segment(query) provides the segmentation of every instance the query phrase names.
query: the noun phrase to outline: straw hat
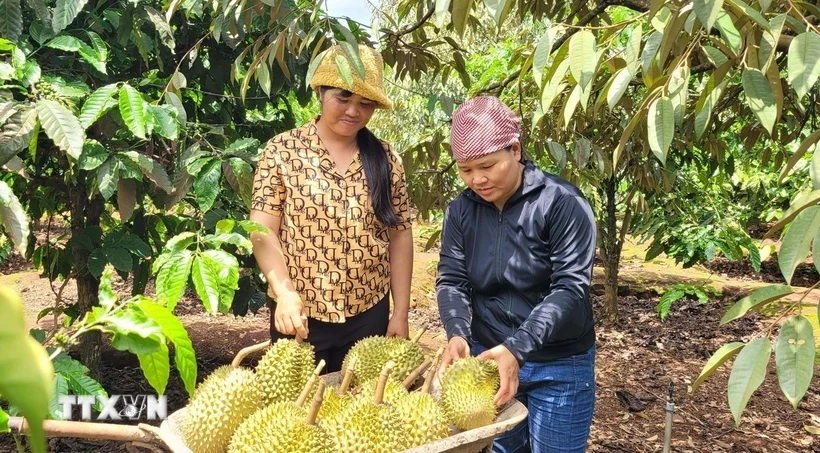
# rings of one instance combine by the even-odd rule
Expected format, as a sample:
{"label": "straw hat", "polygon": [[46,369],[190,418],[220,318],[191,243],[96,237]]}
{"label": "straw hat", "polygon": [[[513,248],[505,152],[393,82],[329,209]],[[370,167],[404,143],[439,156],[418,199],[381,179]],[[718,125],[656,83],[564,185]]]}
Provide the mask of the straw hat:
{"label": "straw hat", "polygon": [[391,109],[393,105],[392,101],[385,94],[383,88],[383,60],[380,54],[373,48],[363,45],[359,45],[359,55],[365,70],[365,77],[363,81],[351,63],[351,71],[353,79],[353,87],[349,86],[339,72],[336,61],[337,54],[345,59],[344,51],[337,45],[328,49],[315,71],[310,83],[311,87],[315,89],[322,86],[328,86],[348,90],[365,98],[372,100],[377,103],[379,108]]}

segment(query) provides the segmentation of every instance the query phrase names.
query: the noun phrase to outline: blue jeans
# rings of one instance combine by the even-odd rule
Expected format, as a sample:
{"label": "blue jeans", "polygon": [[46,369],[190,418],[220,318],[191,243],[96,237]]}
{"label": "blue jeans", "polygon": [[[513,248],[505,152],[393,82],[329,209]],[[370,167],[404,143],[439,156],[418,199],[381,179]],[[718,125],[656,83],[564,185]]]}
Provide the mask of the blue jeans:
{"label": "blue jeans", "polygon": [[[519,372],[519,387],[515,398],[527,407],[529,414],[527,419],[511,430],[497,437],[493,445],[493,452],[502,453],[532,452],[537,453],[564,453],[585,452],[595,405],[595,390],[594,367],[596,347],[594,345],[584,353],[548,362],[526,362]],[[476,356],[487,349],[474,341],[470,352]]]}

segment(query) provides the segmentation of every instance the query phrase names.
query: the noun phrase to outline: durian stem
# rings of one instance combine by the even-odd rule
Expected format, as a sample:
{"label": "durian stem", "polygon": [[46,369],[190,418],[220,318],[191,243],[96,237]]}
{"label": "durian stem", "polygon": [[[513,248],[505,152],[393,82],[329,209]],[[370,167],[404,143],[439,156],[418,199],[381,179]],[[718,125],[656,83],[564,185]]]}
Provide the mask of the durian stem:
{"label": "durian stem", "polygon": [[338,391],[339,395],[345,395],[351,384],[357,359],[354,355],[350,360],[344,374],[343,379]]}
{"label": "durian stem", "polygon": [[379,379],[374,397],[374,403],[378,405],[383,403],[384,394],[386,386],[387,381],[391,372],[395,365],[394,361],[388,361],[384,366],[380,374]]}
{"label": "durian stem", "polygon": [[412,385],[425,370],[430,366],[432,362],[430,358],[426,357],[422,364],[411,372],[403,382],[403,386],[408,389],[409,389]]}
{"label": "durian stem", "polygon": [[316,394],[315,394],[309,411],[307,415],[306,424],[309,425],[314,425],[323,402],[323,396],[325,389],[326,385],[324,381],[320,380],[317,390]]}
{"label": "durian stem", "polygon": [[433,362],[433,366],[429,370],[425,378],[421,391],[425,393],[429,393],[432,381],[437,371],[442,356],[444,351],[444,347],[440,347],[437,351],[434,357]]}
{"label": "durian stem", "polygon": [[264,342],[241,349],[237,354],[231,363],[231,367],[235,368],[239,367],[241,363],[247,355],[264,349],[270,346],[271,342],[270,340]]}
{"label": "durian stem", "polygon": [[422,336],[426,331],[427,329],[426,327],[422,327],[420,331],[413,337],[412,337],[411,341],[414,343],[418,343],[420,340]]}
{"label": "durian stem", "polygon": [[313,386],[319,378],[319,374],[324,367],[326,362],[322,358],[317,366],[302,391],[295,403],[296,407],[302,407],[304,404]]}

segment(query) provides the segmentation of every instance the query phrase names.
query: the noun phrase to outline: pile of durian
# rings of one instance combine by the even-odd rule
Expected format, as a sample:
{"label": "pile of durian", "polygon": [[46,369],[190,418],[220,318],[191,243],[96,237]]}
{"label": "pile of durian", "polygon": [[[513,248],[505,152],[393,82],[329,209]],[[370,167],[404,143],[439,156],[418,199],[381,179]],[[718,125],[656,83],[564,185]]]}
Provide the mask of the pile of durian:
{"label": "pile of durian", "polygon": [[[357,342],[344,360],[340,386],[330,386],[319,376],[325,362],[315,365],[312,345],[282,338],[270,346],[254,370],[237,366],[225,366],[217,369],[196,388],[187,407],[179,429],[183,442],[195,453],[394,453],[444,438],[459,430],[467,430],[492,423],[496,416],[496,407],[492,401],[499,384],[498,371],[494,361],[481,362],[474,358],[460,359],[448,368],[441,381],[440,399],[434,398],[429,391],[441,349],[433,360],[426,358],[417,342],[398,338],[370,337]],[[426,369],[427,374],[419,388],[414,389]]]}

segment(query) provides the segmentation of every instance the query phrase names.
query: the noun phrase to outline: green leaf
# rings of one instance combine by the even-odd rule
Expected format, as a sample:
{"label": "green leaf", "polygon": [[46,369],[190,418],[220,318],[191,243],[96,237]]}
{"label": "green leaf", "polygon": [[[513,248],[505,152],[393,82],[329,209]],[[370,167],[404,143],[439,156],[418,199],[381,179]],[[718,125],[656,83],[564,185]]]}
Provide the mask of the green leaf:
{"label": "green leaf", "polygon": [[648,137],[650,148],[657,158],[665,165],[668,151],[674,136],[674,122],[675,122],[673,105],[669,98],[665,97],[660,97],[651,103],[649,109],[647,118],[648,122]]}
{"label": "green leaf", "polygon": [[119,108],[122,117],[130,131],[137,137],[142,139],[146,139],[147,111],[148,104],[144,101],[140,92],[136,89],[127,84],[123,84],[119,92]]}
{"label": "green leaf", "polygon": [[627,89],[632,78],[630,71],[626,68],[622,68],[617,71],[613,77],[613,82],[609,87],[607,93],[607,103],[611,111],[614,108],[620,100]]}
{"label": "green leaf", "polygon": [[86,140],[83,147],[83,150],[80,156],[78,164],[80,169],[89,171],[97,169],[101,165],[107,160],[109,155],[107,150],[98,142],[95,140]]}
{"label": "green leaf", "polygon": [[765,377],[767,365],[771,354],[771,342],[766,338],[758,338],[745,346],[735,359],[728,382],[728,400],[736,425],[740,426],[740,418],[751,396],[762,383]]}
{"label": "green leaf", "polygon": [[354,83],[353,77],[351,71],[350,65],[347,59],[343,55],[337,54],[335,57],[335,59],[339,73],[344,81],[348,88],[352,88]]}
{"label": "green leaf", "polygon": [[175,51],[176,45],[172,29],[170,25],[162,15],[157,10],[150,6],[146,5],[141,5],[150,21],[153,25],[161,41],[172,53]]}
{"label": "green leaf", "polygon": [[741,0],[728,0],[729,4],[734,6],[741,11],[747,16],[753,20],[760,25],[763,30],[768,30],[770,26],[769,22],[765,19],[763,15],[753,8]]}
{"label": "green leaf", "polygon": [[76,116],[59,102],[51,100],[38,100],[36,106],[39,120],[43,129],[59,148],[64,151],[75,160],[78,160],[82,152],[85,138],[84,128],[80,124]]}
{"label": "green leaf", "polygon": [[119,171],[120,163],[116,158],[111,157],[98,167],[97,172],[97,180],[99,189],[101,194],[105,200],[108,200],[114,193],[118,184],[119,178]]}
{"label": "green leaf", "polygon": [[118,298],[112,287],[111,280],[112,280],[113,270],[111,267],[106,267],[100,279],[99,292],[99,302],[101,306],[107,310],[110,310],[117,302]]}
{"label": "green leaf", "polygon": [[798,97],[798,100],[802,99],[816,84],[820,75],[820,35],[813,32],[806,32],[800,34],[794,38],[789,46],[787,71],[789,82],[794,89]]}
{"label": "green leaf", "polygon": [[10,432],[9,426],[8,425],[9,417],[7,413],[1,408],[0,409],[0,433],[5,433]]}
{"label": "green leaf", "polygon": [[51,397],[49,403],[49,414],[52,419],[58,420],[62,420],[63,406],[59,401],[59,397],[69,394],[69,387],[65,378],[59,374],[55,374],[51,388],[52,388]]}
{"label": "green leaf", "polygon": [[259,223],[246,220],[240,220],[238,223],[240,227],[249,233],[256,232],[264,234],[268,234],[269,230],[263,225]]}
{"label": "green leaf", "polygon": [[497,27],[500,27],[504,20],[508,14],[512,4],[509,0],[484,0],[485,5],[494,19]]}
{"label": "green leaf", "polygon": [[672,305],[672,304],[680,299],[685,295],[684,291],[680,289],[675,289],[677,290],[668,291],[660,298],[659,302],[656,307],[656,309],[662,321],[667,318]]}
{"label": "green leaf", "polygon": [[182,250],[177,254],[168,259],[166,263],[160,268],[156,278],[156,291],[157,300],[162,304],[168,307],[169,310],[173,310],[183,295],[185,290],[191,270],[193,258],[193,253],[189,250]]}
{"label": "green leaf", "polygon": [[[174,140],[178,139],[179,131],[179,124],[176,117],[177,114],[175,108],[168,106],[160,106],[148,105],[148,112],[153,118],[153,122],[155,126],[155,132],[162,137]],[[168,186],[170,191],[170,181],[168,181]]]}
{"label": "green leaf", "polygon": [[596,42],[595,35],[590,31],[585,29],[571,36],[569,44],[570,72],[573,77],[582,89],[586,88],[593,80],[597,63]]}
{"label": "green leaf", "polygon": [[219,312],[226,313],[230,310],[236,289],[238,289],[239,271],[239,263],[235,256],[221,250],[208,250],[202,253],[203,257],[207,256],[211,260],[216,263],[219,270]]}
{"label": "green leaf", "polygon": [[109,314],[104,317],[104,328],[108,331],[113,333],[128,334],[132,333],[144,338],[159,338],[161,331],[160,327],[142,312],[127,306],[125,309]]}
{"label": "green leaf", "polygon": [[792,288],[787,285],[770,285],[756,290],[750,295],[741,299],[728,309],[720,321],[720,325],[723,325],[741,317],[750,310],[755,309],[774,300],[778,299],[793,292]]}
{"label": "green leaf", "polygon": [[809,254],[811,244],[818,230],[820,230],[820,206],[812,206],[802,211],[794,220],[785,234],[783,238],[781,247],[778,253],[778,261],[781,272],[787,284],[791,284],[794,271],[798,265],[805,261]]}
{"label": "green leaf", "polygon": [[57,0],[52,21],[52,28],[55,34],[59,34],[64,29],[71,24],[86,4],[88,0]]}
{"label": "green leaf", "polygon": [[197,372],[197,364],[194,350],[188,334],[182,322],[167,308],[155,303],[148,299],[144,299],[136,304],[148,317],[161,327],[163,335],[175,345],[175,362],[184,384],[185,388],[190,396],[193,392],[195,387]]}
{"label": "green leaf", "polygon": [[18,407],[29,423],[29,444],[34,453],[45,453],[46,449],[45,435],[42,425],[43,420],[47,417],[51,397],[54,374],[53,367],[45,348],[27,333],[23,304],[19,296],[7,287],[0,287],[0,342],[3,346],[0,350],[0,367],[3,371],[0,375],[0,394],[12,405]]}
{"label": "green leaf", "polygon": [[191,274],[194,286],[207,311],[211,314],[216,314],[219,308],[220,302],[220,290],[219,286],[220,278],[220,268],[221,264],[208,255],[200,254],[194,260]]}
{"label": "green leaf", "polygon": [[88,376],[89,370],[85,365],[65,354],[59,354],[53,362],[55,372],[64,378],[66,383],[73,394],[83,395],[108,396],[108,394],[99,382]]}
{"label": "green leaf", "polygon": [[164,343],[160,343],[159,348],[155,351],[149,354],[138,354],[139,363],[145,377],[148,382],[155,391],[160,395],[164,395],[170,375],[169,352],[167,345]]}
{"label": "green leaf", "polygon": [[724,80],[712,89],[709,89],[713,82],[712,76],[709,82],[702,93],[695,110],[696,117],[695,120],[695,131],[697,137],[701,137],[706,130],[709,124],[714,106],[720,98],[728,80]]}
{"label": "green leaf", "polygon": [[809,388],[814,372],[814,363],[816,352],[813,328],[808,319],[802,316],[791,316],[781,327],[775,351],[776,368],[780,387],[795,409]]}
{"label": "green leaf", "polygon": [[251,204],[252,193],[254,172],[253,167],[242,159],[238,158],[230,158],[227,162],[236,180],[237,190],[240,197],[247,205]]}
{"label": "green leaf", "polygon": [[116,349],[122,351],[127,351],[137,355],[142,354],[150,354],[156,351],[161,347],[162,342],[157,336],[145,337],[135,333],[122,333],[118,332],[113,334],[111,341],[111,345]]}
{"label": "green leaf", "polygon": [[556,142],[550,140],[547,143],[547,147],[552,157],[555,164],[561,169],[566,167],[567,160],[566,151],[564,147]]}
{"label": "green leaf", "polygon": [[123,223],[127,222],[131,217],[137,202],[136,195],[136,182],[134,179],[126,178],[120,178],[118,182],[117,192],[117,206],[120,217],[120,221]]}
{"label": "green leaf", "polygon": [[0,180],[0,226],[10,239],[20,254],[24,255],[28,246],[28,238],[30,233],[29,226],[29,220],[19,200],[5,181]]}
{"label": "green leaf", "polygon": [[116,104],[113,97],[117,90],[117,84],[108,84],[96,90],[87,98],[82,107],[79,117],[79,121],[85,130],[93,124],[112,107]]}
{"label": "green leaf", "polygon": [[[363,64],[359,55],[358,47],[355,41],[351,42],[347,41],[341,41],[340,45],[346,57],[356,71],[359,78],[363,80],[365,76],[365,69]],[[342,30],[346,30],[343,26]]]}
{"label": "green leaf", "polygon": [[68,52],[76,52],[82,47],[83,43],[81,40],[73,36],[67,35],[61,35],[55,37],[45,44],[45,46],[51,48]]}
{"label": "green leaf", "polygon": [[640,51],[642,35],[642,29],[640,26],[636,26],[630,31],[628,40],[624,52],[624,56],[627,66],[627,68],[631,76],[634,76],[638,71],[640,60]]}
{"label": "green leaf", "polygon": [[327,53],[327,50],[326,50],[319,53],[314,59],[310,61],[306,75],[305,81],[305,85],[308,86],[318,66]]}
{"label": "green leaf", "polygon": [[23,30],[23,20],[20,0],[0,0],[0,36],[8,39],[14,42],[18,41]]}
{"label": "green leaf", "polygon": [[800,213],[807,208],[812,206],[820,202],[820,189],[813,189],[815,190],[801,192],[792,200],[789,209],[783,214],[782,218],[775,223],[770,229],[770,231],[777,231],[779,230],[789,223]]}
{"label": "green leaf", "polygon": [[739,32],[734,25],[731,17],[723,11],[721,11],[718,16],[716,26],[720,32],[724,41],[735,54],[735,55],[739,55],[743,46],[743,40]]}
{"label": "green leaf", "polygon": [[184,128],[187,123],[187,114],[183,104],[179,96],[176,93],[168,91],[170,92],[166,92],[164,97],[167,105],[171,106],[176,112],[176,118],[179,125]]}
{"label": "green leaf", "polygon": [[152,269],[154,273],[158,272],[168,261],[169,259],[187,248],[196,241],[197,235],[193,232],[184,232],[175,236],[168,240],[163,248],[163,252],[153,264]]}
{"label": "green leaf", "polygon": [[718,49],[714,47],[710,46],[703,46],[703,49],[707,56],[709,60],[715,67],[719,67],[729,60],[728,59],[725,54]]}
{"label": "green leaf", "polygon": [[451,0],[436,0],[435,5],[435,9],[436,23],[438,28],[442,28],[448,11],[450,7]]}
{"label": "green leaf", "polygon": [[713,354],[704,366],[699,375],[692,384],[692,390],[693,392],[725,362],[736,355],[745,345],[745,343],[739,342],[733,342],[724,345]]}
{"label": "green leaf", "polygon": [[199,207],[204,213],[210,210],[219,192],[221,175],[221,161],[214,159],[207,164],[197,176],[194,185],[194,189]]}
{"label": "green leaf", "polygon": [[[820,230],[817,230],[814,240],[813,245],[813,255],[814,259],[813,259],[815,267],[819,273],[820,271]],[[820,309],[820,305],[819,303],[818,309]],[[820,315],[819,318],[820,320]]]}
{"label": "green leaf", "polygon": [[693,3],[694,9],[697,16],[700,21],[704,26],[707,33],[709,32],[716,21],[723,5],[723,0],[694,0]]}
{"label": "green leaf", "polygon": [[641,54],[641,59],[642,69],[644,73],[648,72],[660,46],[664,35],[656,31],[654,31],[647,37],[643,52]]}
{"label": "green leaf", "polygon": [[776,120],[777,114],[777,110],[775,98],[768,81],[765,75],[757,69],[753,68],[745,68],[742,73],[742,83],[747,102],[763,126],[771,136]]}
{"label": "green leaf", "polygon": [[459,37],[463,36],[466,29],[466,25],[473,5],[473,0],[452,0],[453,5],[452,8],[451,17],[455,30]]}
{"label": "green leaf", "polygon": [[547,29],[539,40],[535,48],[533,55],[533,62],[532,67],[534,80],[539,88],[542,86],[543,70],[547,62],[552,51],[552,47],[555,36],[555,29],[551,27]]}

